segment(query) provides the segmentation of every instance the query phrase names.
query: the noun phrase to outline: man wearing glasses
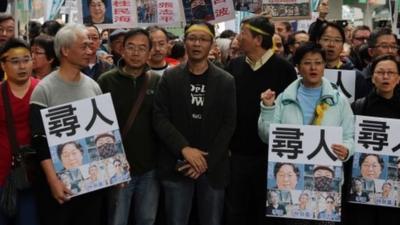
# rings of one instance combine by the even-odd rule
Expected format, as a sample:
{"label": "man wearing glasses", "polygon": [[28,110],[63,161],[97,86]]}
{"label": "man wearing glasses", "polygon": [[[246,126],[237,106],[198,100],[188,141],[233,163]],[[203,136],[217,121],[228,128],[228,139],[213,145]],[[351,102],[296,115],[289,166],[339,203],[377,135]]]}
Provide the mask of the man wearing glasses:
{"label": "man wearing glasses", "polygon": [[349,58],[350,60],[358,70],[362,70],[365,65],[364,61],[361,57],[359,52],[362,45],[366,45],[371,33],[371,31],[369,27],[365,25],[360,25],[362,26],[357,26],[353,31],[351,41],[351,50]]}
{"label": "man wearing glasses", "polygon": [[[135,223],[133,224],[150,225],[154,224],[158,205],[159,185],[156,178],[157,150],[158,149],[154,131],[152,127],[152,119],[153,101],[155,90],[159,80],[160,76],[150,71],[147,63],[152,45],[148,31],[141,28],[136,28],[128,31],[124,34],[123,42],[122,57],[117,67],[101,75],[98,82],[104,93],[110,92],[112,97],[120,129],[123,129],[122,135],[122,139],[127,159],[130,166],[130,173],[132,178],[126,186],[117,186],[112,190],[111,205],[115,205],[110,216],[110,224],[117,225],[127,225],[131,206],[133,208]],[[126,127],[133,107],[137,102],[142,92],[145,87],[143,100],[135,119],[130,127]]]}
{"label": "man wearing glasses", "polygon": [[[7,120],[14,124],[16,140],[19,146],[25,146],[30,144],[29,109],[29,100],[34,88],[38,84],[38,80],[31,77],[32,71],[32,60],[28,45],[20,40],[11,38],[3,46],[0,52],[0,60],[2,69],[7,73],[8,79],[1,84],[0,93],[0,180],[0,197],[3,192],[6,179],[10,171],[11,163],[12,159],[11,155],[13,151],[11,147],[10,138],[7,127]],[[11,219],[14,219],[20,222],[20,224],[37,224],[36,211],[36,203],[32,200],[34,199],[32,189],[22,191],[18,191],[19,205],[17,209],[17,218],[9,218],[0,210],[0,224],[7,224],[11,223]],[[5,111],[5,104],[3,101],[3,88],[7,89],[9,104],[12,114],[12,118],[7,118]]]}
{"label": "man wearing glasses", "polygon": [[[387,54],[392,55],[396,57],[400,54],[398,54],[399,47],[397,43],[397,38],[396,34],[392,33],[391,28],[378,28],[372,32],[368,41],[368,51],[371,58],[371,62],[376,58],[376,57]],[[364,68],[362,72],[367,85],[368,93],[373,89],[373,84],[371,79],[373,73],[371,70],[371,63],[370,63]]]}
{"label": "man wearing glasses", "polygon": [[368,94],[368,92],[365,81],[360,71],[354,69],[354,65],[349,61],[344,62],[340,60],[340,55],[342,51],[345,40],[345,33],[342,27],[335,23],[327,22],[321,29],[321,34],[317,37],[317,41],[325,51],[326,53],[326,69],[349,70],[355,70],[356,72],[355,97],[353,98],[357,99],[363,97]]}
{"label": "man wearing glasses", "polygon": [[161,182],[165,192],[166,223],[172,225],[184,225],[188,224],[192,203],[193,196],[196,195],[197,199],[198,218],[201,225],[218,225],[222,223],[225,188],[228,182],[229,166],[229,160],[228,145],[235,128],[236,118],[236,97],[233,77],[207,60],[209,52],[212,47],[215,35],[214,26],[208,23],[195,21],[185,27],[184,42],[188,57],[188,62],[165,71],[161,79],[158,91],[155,98],[154,107],[154,127],[163,144],[160,154],[160,172]]}

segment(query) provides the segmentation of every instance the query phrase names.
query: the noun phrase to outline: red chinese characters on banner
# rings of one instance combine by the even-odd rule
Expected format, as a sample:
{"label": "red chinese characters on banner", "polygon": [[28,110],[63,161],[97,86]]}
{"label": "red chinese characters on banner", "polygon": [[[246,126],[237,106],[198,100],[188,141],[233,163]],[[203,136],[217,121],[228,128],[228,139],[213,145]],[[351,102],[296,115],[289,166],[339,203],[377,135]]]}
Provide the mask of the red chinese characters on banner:
{"label": "red chinese characters on banner", "polygon": [[215,15],[216,17],[220,17],[224,16],[229,15],[229,9],[227,7],[223,7],[223,8],[216,9],[215,11]]}
{"label": "red chinese characters on banner", "polygon": [[174,13],[173,6],[174,6],[172,2],[159,2],[158,5],[159,14],[159,18],[158,18],[160,23],[168,23],[174,20]]}
{"label": "red chinese characters on banner", "polygon": [[131,15],[131,1],[127,0],[113,0],[113,19],[114,23],[120,23],[118,22],[127,23],[132,22]]}

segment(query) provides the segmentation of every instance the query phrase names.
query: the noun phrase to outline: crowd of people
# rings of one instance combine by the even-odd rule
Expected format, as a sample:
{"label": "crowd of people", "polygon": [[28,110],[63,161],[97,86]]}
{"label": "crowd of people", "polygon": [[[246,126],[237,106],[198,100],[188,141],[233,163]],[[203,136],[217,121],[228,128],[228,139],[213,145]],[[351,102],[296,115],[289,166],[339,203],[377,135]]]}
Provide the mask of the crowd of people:
{"label": "crowd of people", "polygon": [[[0,196],[4,196],[4,188],[15,162],[12,139],[20,146],[29,146],[36,152],[31,173],[31,187],[18,191],[16,214],[10,215],[0,209],[0,224],[33,225],[100,225],[149,225],[156,224],[179,225],[193,224],[210,225],[313,224],[335,224],[311,219],[341,220],[340,224],[365,225],[397,224],[400,218],[398,208],[351,204],[346,201],[368,202],[370,198],[364,189],[366,181],[378,178],[383,166],[378,155],[370,154],[359,158],[361,177],[351,180],[354,149],[354,115],[360,115],[400,119],[400,100],[398,85],[400,80],[399,47],[396,35],[387,27],[372,29],[367,26],[358,26],[346,33],[343,25],[327,20],[327,0],[320,2],[320,16],[308,31],[293,31],[289,22],[273,22],[265,16],[255,16],[242,20],[239,34],[228,29],[217,36],[213,25],[203,21],[193,21],[185,26],[183,37],[177,37],[160,26],[128,29],[100,30],[93,24],[61,24],[56,21],[30,22],[30,37],[16,38],[15,19],[12,15],[0,14],[0,75],[2,80],[0,97]],[[298,196],[298,205],[288,208],[280,204],[278,191],[266,191],[266,170],[269,128],[271,123],[342,127],[343,142],[329,146],[337,158],[344,162],[344,181],[341,206],[336,205],[337,197],[329,195],[323,197],[326,207],[317,213],[309,209],[310,193],[305,191]],[[99,170],[96,164],[90,164],[88,179],[77,186],[68,181],[71,171],[83,163],[82,146],[75,142],[66,142],[56,151],[65,173],[57,175],[50,153],[40,110],[78,100],[103,94],[111,93],[128,165],[122,168],[123,161],[116,157],[111,163],[117,172],[126,176],[129,169],[131,178],[129,182],[102,189],[71,198],[72,194],[82,188],[100,186],[104,183],[115,183],[116,174],[108,181],[98,181]],[[352,105],[336,86],[323,76],[325,68],[356,71],[355,101]],[[299,169],[293,163],[277,163],[273,171],[277,189],[295,189],[299,178]],[[336,170],[320,164],[312,171],[314,180],[334,179]],[[109,153],[109,145],[115,145],[115,137],[107,134],[97,137],[94,143],[98,151]],[[380,201],[387,201],[396,181],[383,182]],[[286,219],[266,217],[266,213],[280,216],[289,213],[302,219]],[[101,8],[104,1],[89,1],[88,7]],[[5,108],[11,109],[12,116],[8,117]],[[397,164],[400,175],[400,159]]]}

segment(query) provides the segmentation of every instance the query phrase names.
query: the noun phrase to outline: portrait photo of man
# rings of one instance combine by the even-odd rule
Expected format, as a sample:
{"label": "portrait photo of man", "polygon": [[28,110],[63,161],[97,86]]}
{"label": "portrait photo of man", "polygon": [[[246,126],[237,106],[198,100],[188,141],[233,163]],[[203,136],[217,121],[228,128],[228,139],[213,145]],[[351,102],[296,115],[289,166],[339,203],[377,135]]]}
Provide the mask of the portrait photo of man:
{"label": "portrait photo of man", "polygon": [[82,0],[83,24],[103,24],[112,23],[112,12],[111,1],[109,0]]}
{"label": "portrait photo of man", "polygon": [[354,178],[352,182],[352,192],[349,197],[349,201],[353,201],[358,202],[365,203],[370,201],[369,196],[364,190],[364,182],[362,178]]}

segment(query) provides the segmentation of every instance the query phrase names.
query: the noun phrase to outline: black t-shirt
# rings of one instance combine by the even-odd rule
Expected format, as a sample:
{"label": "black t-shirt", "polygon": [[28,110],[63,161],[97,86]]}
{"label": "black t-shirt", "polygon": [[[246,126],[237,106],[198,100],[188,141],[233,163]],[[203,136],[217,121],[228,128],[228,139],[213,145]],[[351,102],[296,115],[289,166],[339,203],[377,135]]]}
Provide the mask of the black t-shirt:
{"label": "black t-shirt", "polygon": [[203,109],[205,100],[207,81],[207,77],[206,72],[200,75],[197,75],[190,73],[190,84],[191,106],[191,122],[193,130],[192,131],[191,143],[190,143],[192,147],[196,147],[204,150],[206,149],[202,149],[202,137],[200,132],[202,124],[203,114]]}

